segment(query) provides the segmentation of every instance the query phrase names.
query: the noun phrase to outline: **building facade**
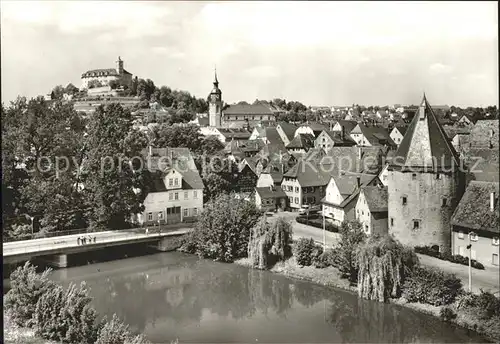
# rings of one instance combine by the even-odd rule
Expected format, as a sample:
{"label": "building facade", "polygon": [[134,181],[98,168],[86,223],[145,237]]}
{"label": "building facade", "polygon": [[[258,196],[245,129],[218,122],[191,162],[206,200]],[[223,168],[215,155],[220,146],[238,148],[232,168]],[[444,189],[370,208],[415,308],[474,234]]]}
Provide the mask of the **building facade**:
{"label": "building facade", "polygon": [[97,82],[104,86],[108,85],[111,81],[115,81],[118,85],[130,87],[132,83],[132,74],[124,69],[124,63],[119,56],[116,62],[116,68],[90,70],[82,74],[81,79],[82,84],[81,89],[87,89],[93,84],[91,83]]}
{"label": "building facade", "polygon": [[356,219],[360,222],[363,227],[363,229],[367,235],[384,235],[388,233],[388,215],[387,188],[379,186],[365,186],[367,187],[362,187],[356,204]]}

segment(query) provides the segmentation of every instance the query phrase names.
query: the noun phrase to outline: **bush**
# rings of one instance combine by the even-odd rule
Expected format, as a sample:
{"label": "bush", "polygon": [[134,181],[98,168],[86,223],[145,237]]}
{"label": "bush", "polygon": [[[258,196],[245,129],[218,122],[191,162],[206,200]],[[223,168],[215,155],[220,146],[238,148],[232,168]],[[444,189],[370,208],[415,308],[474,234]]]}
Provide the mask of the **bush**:
{"label": "bush", "polygon": [[295,251],[296,260],[299,265],[306,266],[311,266],[313,259],[313,255],[316,245],[312,238],[308,239],[304,238],[300,238],[296,244]]}
{"label": "bush", "polygon": [[323,246],[321,245],[315,244],[312,254],[312,258],[311,260],[313,265],[315,266],[319,264],[319,262],[320,258],[323,253]]}
{"label": "bush", "polygon": [[[441,253],[437,250],[432,247],[428,246],[415,246],[415,252],[418,253],[434,257],[439,259],[444,260],[463,265],[469,265],[469,258],[464,256],[458,255],[452,255],[449,253]],[[484,265],[479,262],[475,260],[471,260],[471,266],[477,269],[484,270]]]}
{"label": "bush", "polygon": [[485,320],[490,319],[494,317],[500,317],[500,298],[489,292],[481,290],[479,295],[474,294],[470,292],[466,292],[462,293],[458,299],[457,303],[459,309],[468,309],[472,311],[478,315],[480,319]]}
{"label": "bush", "polygon": [[443,321],[447,321],[447,322],[456,318],[457,316],[457,315],[451,308],[447,307],[443,307],[440,311],[440,317]]}
{"label": "bush", "polygon": [[338,259],[337,255],[335,250],[331,249],[327,249],[327,250],[320,254],[317,260],[314,264],[316,268],[324,268],[332,266],[335,266]]}
{"label": "bush", "polygon": [[124,344],[127,339],[131,336],[128,325],[125,325],[114,313],[111,320],[106,322],[99,332],[96,344]]}
{"label": "bush", "polygon": [[49,268],[40,275],[38,275],[34,266],[27,262],[24,266],[16,269],[10,276],[11,288],[5,296],[5,304],[6,310],[10,312],[13,321],[18,325],[24,327],[32,327],[33,323],[32,319],[38,301],[46,292],[53,289],[56,284],[48,279],[48,275],[52,272]]}
{"label": "bush", "polygon": [[358,276],[358,267],[356,259],[356,252],[360,244],[364,242],[366,235],[364,232],[360,223],[356,221],[350,222],[344,221],[340,229],[340,233],[341,235],[340,240],[336,248],[338,258],[336,261],[336,266],[342,274],[342,277],[347,277],[351,283],[356,283]]}
{"label": "bush", "polygon": [[430,304],[435,306],[446,305],[453,303],[457,297],[462,291],[462,282],[453,274],[448,274],[439,270],[421,267],[417,267],[412,273],[406,281],[403,288],[403,296],[410,302],[417,302]]}

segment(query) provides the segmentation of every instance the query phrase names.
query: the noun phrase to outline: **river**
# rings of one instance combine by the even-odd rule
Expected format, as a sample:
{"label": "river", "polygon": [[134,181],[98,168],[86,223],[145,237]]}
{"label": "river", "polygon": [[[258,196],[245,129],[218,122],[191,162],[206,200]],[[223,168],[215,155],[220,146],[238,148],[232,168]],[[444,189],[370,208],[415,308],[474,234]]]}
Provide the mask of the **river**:
{"label": "river", "polygon": [[362,300],[352,293],[337,289],[332,289],[301,281],[294,280],[265,271],[252,270],[239,265],[217,263],[177,252],[169,252],[69,268],[55,271],[52,278],[66,285],[72,282],[86,281],[94,298],[94,305],[99,313],[111,316],[115,312],[135,331],[144,333],[153,343],[168,343],[177,338],[180,343],[239,343],[243,342],[288,343],[312,343],[355,342],[359,343],[394,342],[436,343],[485,342],[482,338],[468,331],[440,321],[435,318],[403,307]]}

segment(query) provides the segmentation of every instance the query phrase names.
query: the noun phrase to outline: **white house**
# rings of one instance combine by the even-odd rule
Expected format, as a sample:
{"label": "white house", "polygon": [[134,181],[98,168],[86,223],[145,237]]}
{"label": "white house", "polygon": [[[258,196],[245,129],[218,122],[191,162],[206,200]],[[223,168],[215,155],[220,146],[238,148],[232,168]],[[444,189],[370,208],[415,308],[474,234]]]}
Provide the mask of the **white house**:
{"label": "white house", "polygon": [[388,233],[388,196],[387,187],[380,186],[366,186],[361,188],[355,208],[355,214],[356,218],[361,224],[366,234],[369,235],[376,234],[383,235]]}

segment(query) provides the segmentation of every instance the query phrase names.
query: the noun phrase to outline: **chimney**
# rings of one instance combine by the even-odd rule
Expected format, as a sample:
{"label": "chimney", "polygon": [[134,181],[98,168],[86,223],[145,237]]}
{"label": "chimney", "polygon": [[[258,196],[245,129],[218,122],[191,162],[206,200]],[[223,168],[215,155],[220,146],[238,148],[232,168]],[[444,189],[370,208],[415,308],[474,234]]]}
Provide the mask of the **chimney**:
{"label": "chimney", "polygon": [[357,188],[359,189],[361,185],[361,177],[359,176],[357,176]]}
{"label": "chimney", "polygon": [[494,211],[495,201],[495,192],[491,192],[490,195],[490,211],[492,212]]}

